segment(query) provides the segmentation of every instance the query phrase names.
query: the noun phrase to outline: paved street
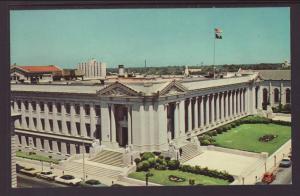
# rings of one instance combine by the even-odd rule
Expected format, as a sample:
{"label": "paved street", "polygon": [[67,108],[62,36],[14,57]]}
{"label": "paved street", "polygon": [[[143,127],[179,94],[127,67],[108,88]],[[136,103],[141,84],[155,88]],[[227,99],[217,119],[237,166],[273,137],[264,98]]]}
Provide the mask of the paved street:
{"label": "paved street", "polygon": [[18,188],[37,188],[54,187],[68,187],[65,185],[55,183],[52,181],[48,181],[44,180],[34,177],[32,177],[20,174],[17,174],[17,182]]}
{"label": "paved street", "polygon": [[277,172],[276,179],[271,183],[274,184],[291,184],[292,182],[292,167],[288,167],[290,168],[278,168],[278,174]]}

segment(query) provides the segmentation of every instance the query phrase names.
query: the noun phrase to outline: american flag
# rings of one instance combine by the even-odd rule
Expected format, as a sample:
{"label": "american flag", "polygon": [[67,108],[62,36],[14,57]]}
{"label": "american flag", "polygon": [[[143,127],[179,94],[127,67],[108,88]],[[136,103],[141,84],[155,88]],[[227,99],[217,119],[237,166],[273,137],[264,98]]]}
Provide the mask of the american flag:
{"label": "american flag", "polygon": [[222,30],[219,28],[215,28],[215,33],[222,33]]}
{"label": "american flag", "polygon": [[215,39],[222,39],[222,34],[221,36],[222,30],[219,28],[215,28]]}

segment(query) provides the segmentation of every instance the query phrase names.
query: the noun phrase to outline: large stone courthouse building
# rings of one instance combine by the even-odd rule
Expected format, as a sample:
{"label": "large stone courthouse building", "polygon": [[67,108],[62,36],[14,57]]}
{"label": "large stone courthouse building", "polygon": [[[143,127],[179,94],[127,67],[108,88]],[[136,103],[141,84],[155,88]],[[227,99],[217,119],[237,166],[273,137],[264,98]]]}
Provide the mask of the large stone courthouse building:
{"label": "large stone courthouse building", "polygon": [[[242,117],[263,112],[263,90],[265,89],[273,91],[267,95],[272,96],[276,85],[281,89],[281,98],[290,103],[290,81],[281,83],[277,81],[272,83],[272,89],[258,72],[244,72],[240,75],[229,78],[216,78],[216,79],[200,77],[185,78],[181,77],[171,78],[154,77],[150,78],[116,78],[106,79],[104,84],[11,84],[12,98],[11,111],[21,113],[21,119],[15,121],[16,133],[16,142],[19,147],[29,147],[33,149],[65,155],[80,154],[83,150],[87,153],[93,152],[102,147],[110,149],[129,149],[140,152],[147,151],[167,151],[171,144],[178,147],[195,136]],[[85,149],[79,147],[81,143],[85,143]],[[268,99],[278,100],[272,97]]]}

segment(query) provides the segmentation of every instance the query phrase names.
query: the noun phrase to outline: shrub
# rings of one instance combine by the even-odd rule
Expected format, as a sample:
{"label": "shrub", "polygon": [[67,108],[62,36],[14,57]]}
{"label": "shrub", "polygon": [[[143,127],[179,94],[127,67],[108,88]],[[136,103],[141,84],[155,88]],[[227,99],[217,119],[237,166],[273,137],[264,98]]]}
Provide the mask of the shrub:
{"label": "shrub", "polygon": [[236,123],[231,123],[231,127],[234,128],[237,126]]}
{"label": "shrub", "polygon": [[159,158],[157,158],[156,161],[157,164],[163,164],[164,160]]}
{"label": "shrub", "polygon": [[175,170],[179,168],[180,162],[177,160],[170,160],[167,165],[169,170]]}
{"label": "shrub", "polygon": [[148,171],[150,166],[149,162],[147,161],[143,161],[141,162],[137,165],[137,169],[135,170],[140,171]]}
{"label": "shrub", "polygon": [[148,161],[151,168],[153,168],[155,166],[156,160],[155,158],[149,158]]}
{"label": "shrub", "polygon": [[157,164],[156,162],[155,169],[158,170],[166,170],[167,169],[167,165],[165,164]]}
{"label": "shrub", "polygon": [[223,132],[223,127],[220,127],[216,129],[217,133],[220,134]]}
{"label": "shrub", "polygon": [[168,162],[172,159],[169,157],[165,157],[165,161]]}
{"label": "shrub", "polygon": [[211,144],[209,140],[204,140],[201,142],[200,140],[200,144],[204,146],[210,145]]}
{"label": "shrub", "polygon": [[189,185],[193,186],[195,184],[195,180],[193,179],[189,179]]}
{"label": "shrub", "polygon": [[163,155],[159,155],[158,158],[160,159],[164,159],[164,156]]}
{"label": "shrub", "polygon": [[150,158],[155,158],[155,155],[151,152],[144,152],[142,156],[142,161],[147,160]]}
{"label": "shrub", "polygon": [[135,158],[134,161],[136,164],[137,165],[139,165],[137,164],[141,162],[141,159],[139,158]]}
{"label": "shrub", "polygon": [[217,135],[217,131],[216,130],[212,130],[214,131],[211,131],[212,136],[216,136]]}

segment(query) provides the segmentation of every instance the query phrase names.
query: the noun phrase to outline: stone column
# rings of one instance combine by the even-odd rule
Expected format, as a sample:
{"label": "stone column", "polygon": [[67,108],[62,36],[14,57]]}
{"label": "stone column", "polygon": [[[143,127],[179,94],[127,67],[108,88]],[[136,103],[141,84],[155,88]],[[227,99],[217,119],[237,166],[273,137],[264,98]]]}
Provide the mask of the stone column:
{"label": "stone column", "polygon": [[220,120],[220,101],[219,96],[220,96],[218,92],[216,95],[216,122],[219,122]]}
{"label": "stone column", "polygon": [[[132,118],[131,107],[129,104],[127,107],[127,112],[128,120],[127,118],[128,124],[128,145],[131,145],[132,143]],[[152,106],[153,108],[153,105]]]}
{"label": "stone column", "polygon": [[[258,88],[258,109],[262,110],[262,105],[263,97],[262,88],[260,85]],[[281,102],[282,101],[281,98],[283,97],[280,97]]]}
{"label": "stone column", "polygon": [[111,116],[110,120],[111,134],[111,139],[113,140],[111,140],[114,144],[116,141],[116,128],[115,113],[115,108],[113,104],[111,106],[111,113],[110,118]]}
{"label": "stone column", "polygon": [[49,111],[48,104],[47,103],[49,102],[45,102],[44,105],[44,115],[45,119],[44,117],[45,121],[44,119],[45,123],[45,130],[46,132],[50,132],[52,130],[50,130],[49,115]]}
{"label": "stone column", "polygon": [[235,90],[231,93],[233,93],[232,96],[232,102],[233,100],[232,104],[233,108],[232,106],[232,117],[235,117],[236,115],[236,104],[237,106],[236,102],[237,104],[236,97],[236,93],[237,95],[236,90]]}
{"label": "stone column", "polygon": [[220,106],[220,111],[221,115],[220,120],[222,123],[224,120],[224,93],[222,92],[219,93],[221,103]]}
{"label": "stone column", "polygon": [[58,153],[59,152],[58,145],[56,140],[52,140],[53,151],[52,149],[52,151],[56,153]]}
{"label": "stone column", "polygon": [[70,154],[72,155],[76,154],[76,149],[75,144],[70,144]]}
{"label": "stone column", "polygon": [[239,117],[240,113],[240,89],[238,89],[237,92],[237,114]]}
{"label": "stone column", "polygon": [[29,129],[31,130],[35,130],[36,129],[34,125],[33,118],[33,109],[31,101],[28,102],[29,112]]}
{"label": "stone column", "polygon": [[47,152],[51,151],[50,150],[49,140],[48,139],[44,139],[44,150]]}
{"label": "stone column", "polygon": [[39,150],[44,150],[42,147],[41,140],[38,136],[36,139],[36,148]]}
{"label": "stone column", "polygon": [[230,107],[231,104],[229,104],[230,100],[231,100],[229,95],[230,93],[230,91],[227,91],[226,94],[226,96],[224,96],[225,106],[225,120],[227,120],[231,117],[229,117]]}
{"label": "stone column", "polygon": [[179,125],[180,127],[179,120],[180,120],[179,117],[179,102],[176,102],[175,104],[174,119],[174,137],[175,139],[179,137],[180,133],[180,129],[179,131],[180,128]]}
{"label": "stone column", "polygon": [[41,120],[41,112],[40,103],[38,102],[36,102],[36,111],[37,119],[36,117],[37,121],[37,128],[35,128],[39,131],[43,131]]}
{"label": "stone column", "polygon": [[71,129],[71,133],[73,136],[77,136],[78,135],[77,132],[78,134],[77,130],[76,123],[75,117],[76,119],[75,105],[74,103],[70,103],[70,119]]}
{"label": "stone column", "polygon": [[198,112],[198,97],[196,97],[194,107],[194,124],[196,126],[194,126],[196,130],[199,126],[198,125],[198,117],[199,119]]}
{"label": "stone column", "polygon": [[[146,129],[147,132],[145,136],[147,136],[148,140],[148,144],[150,145],[154,145],[155,141],[155,133],[154,135],[155,129],[155,116],[154,107],[153,103],[147,103],[149,109],[148,113],[149,124],[149,128],[148,130]],[[145,114],[144,115],[148,114],[145,111]]]}
{"label": "stone column", "polygon": [[206,95],[205,109],[205,113],[206,117],[205,126],[209,126],[209,116],[210,112],[209,105],[209,95]]}
{"label": "stone column", "polygon": [[215,96],[216,95],[212,94],[211,107],[211,124],[213,125],[215,122]]}
{"label": "stone column", "polygon": [[62,122],[61,120],[62,128],[62,133],[67,135],[69,133],[67,125],[66,121],[67,123],[66,116],[66,110],[65,103],[62,103],[61,106],[61,110]]}
{"label": "stone column", "polygon": [[27,129],[28,127],[26,120],[26,114],[24,101],[22,99],[21,104],[21,124],[22,128]]}
{"label": "stone column", "polygon": [[96,128],[96,117],[95,106],[94,104],[90,104],[90,135],[91,133],[90,137],[92,138],[96,138],[93,136],[95,136]]}
{"label": "stone column", "polygon": [[178,120],[179,124],[179,131],[180,133],[179,132],[180,136],[186,135],[185,134],[185,111],[184,102],[186,101],[182,100],[179,103],[179,122]]}
{"label": "stone column", "polygon": [[61,154],[66,155],[67,153],[67,147],[65,142],[63,140],[61,143]]}
{"label": "stone column", "polygon": [[273,105],[274,101],[274,97],[273,94],[274,96],[272,85],[270,81],[269,83],[269,102],[272,107]]}
{"label": "stone column", "polygon": [[192,112],[192,98],[189,98],[188,113],[188,132],[191,132],[192,130],[192,117],[193,119]]}
{"label": "stone column", "polygon": [[110,115],[109,108],[107,103],[102,103],[101,101],[101,118],[100,116],[101,124],[101,137],[102,139],[101,144],[106,144],[106,145],[110,143],[111,134],[110,133]]}
{"label": "stone column", "polygon": [[52,114],[53,122],[53,132],[58,133],[59,133],[59,129],[57,119],[58,118],[57,113],[58,115],[57,107],[55,102],[53,102],[53,110]]}
{"label": "stone column", "polygon": [[241,91],[241,114],[244,115],[244,89],[241,89],[240,93]]}
{"label": "stone column", "polygon": [[249,110],[249,101],[248,88],[249,88],[248,86],[245,90],[245,113],[248,114]]}
{"label": "stone column", "polygon": [[203,127],[204,125],[204,96],[201,96],[200,109],[200,127]]}
{"label": "stone column", "polygon": [[86,127],[85,122],[85,117],[86,119],[85,114],[84,104],[81,103],[80,106],[80,122],[81,136],[86,137],[87,135]]}

